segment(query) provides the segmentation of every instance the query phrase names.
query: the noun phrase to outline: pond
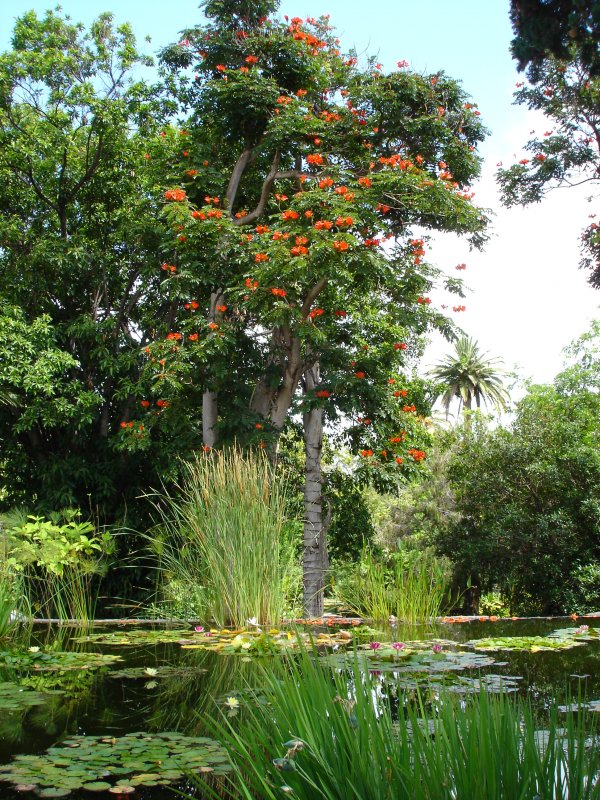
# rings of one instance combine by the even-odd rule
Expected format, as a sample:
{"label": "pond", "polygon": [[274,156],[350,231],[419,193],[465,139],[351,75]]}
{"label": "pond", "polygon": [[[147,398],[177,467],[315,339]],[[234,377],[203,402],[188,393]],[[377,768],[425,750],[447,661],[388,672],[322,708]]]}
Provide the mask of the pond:
{"label": "pond", "polygon": [[193,792],[185,776],[191,772],[220,775],[226,767],[226,755],[207,730],[206,719],[225,713],[233,716],[248,687],[258,689],[257,665],[298,647],[300,641],[316,644],[319,655],[334,669],[344,669],[345,657],[357,657],[391,694],[402,696],[403,691],[447,689],[462,694],[477,692],[482,684],[490,692],[516,692],[529,696],[541,709],[581,694],[589,704],[600,703],[600,618],[572,618],[453,622],[409,628],[342,624],[282,629],[213,630],[191,625],[170,626],[117,624],[89,629],[35,625],[32,630],[0,646],[0,798],[66,797],[79,798],[128,796],[152,800],[177,795],[170,788]]}

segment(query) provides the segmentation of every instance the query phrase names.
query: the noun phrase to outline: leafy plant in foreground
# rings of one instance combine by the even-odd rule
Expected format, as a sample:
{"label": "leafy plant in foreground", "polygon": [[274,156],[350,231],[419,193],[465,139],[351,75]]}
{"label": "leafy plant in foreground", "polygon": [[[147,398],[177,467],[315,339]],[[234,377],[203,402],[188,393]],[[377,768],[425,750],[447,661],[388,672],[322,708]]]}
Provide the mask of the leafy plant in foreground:
{"label": "leafy plant in foreground", "polygon": [[[589,800],[600,797],[600,787],[593,779],[600,766],[600,756],[596,747],[586,748],[590,731],[585,717],[567,714],[566,722],[559,728],[556,708],[550,712],[545,731],[538,730],[530,706],[501,694],[493,697],[481,691],[465,704],[444,694],[430,706],[413,693],[393,699],[375,676],[361,670],[357,663],[346,672],[331,672],[305,651],[300,658],[276,670],[263,670],[261,694],[256,703],[246,701],[234,721],[225,718],[216,727],[229,752],[235,773],[230,786],[232,798],[273,800],[288,792],[299,799],[422,800],[503,800],[507,798],[554,800]],[[203,786],[212,799],[218,795]]]}

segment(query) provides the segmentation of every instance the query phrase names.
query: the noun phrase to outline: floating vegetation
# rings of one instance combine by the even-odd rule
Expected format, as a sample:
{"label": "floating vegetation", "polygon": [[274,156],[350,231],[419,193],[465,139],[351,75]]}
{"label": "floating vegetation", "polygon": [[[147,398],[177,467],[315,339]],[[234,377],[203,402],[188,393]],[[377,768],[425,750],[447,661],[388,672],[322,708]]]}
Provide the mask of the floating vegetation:
{"label": "floating vegetation", "polygon": [[32,646],[28,651],[6,651],[0,652],[0,667],[6,667],[21,671],[57,671],[80,670],[92,670],[107,666],[122,660],[122,656],[89,652],[63,652],[47,650]]}
{"label": "floating vegetation", "polygon": [[94,792],[110,791],[114,794],[127,794],[140,787],[165,786],[192,773],[222,775],[229,771],[229,761],[225,750],[214,740],[204,737],[190,737],[174,732],[156,734],[132,733],[118,738],[78,736],[67,739],[59,746],[51,747],[43,755],[16,755],[11,763],[0,767],[0,781],[10,782],[16,787],[28,786],[41,797],[65,797],[73,791],[83,789]]}
{"label": "floating vegetation", "polygon": [[420,641],[386,643],[374,642],[359,646],[355,653],[334,653],[323,657],[323,662],[338,669],[350,667],[355,657],[360,668],[372,672],[392,672],[398,674],[412,674],[425,673],[433,680],[437,679],[445,673],[487,667],[495,663],[493,658],[476,653],[459,651],[447,648],[454,647],[456,643],[443,640],[438,640],[432,643]]}
{"label": "floating vegetation", "polygon": [[136,630],[97,634],[82,637],[77,641],[86,641],[113,646],[130,645],[179,644],[183,648],[218,652],[222,654],[239,654],[268,655],[296,649],[301,645],[305,646],[328,647],[344,646],[353,641],[353,632],[343,630],[336,632],[315,634],[293,630],[281,630],[274,628],[264,631],[258,628],[246,629],[201,629],[187,632],[158,630]]}
{"label": "floating vegetation", "polygon": [[113,670],[109,672],[108,677],[116,679],[148,680],[149,678],[156,679],[170,679],[178,677],[187,677],[191,675],[195,676],[208,671],[205,669],[200,669],[194,666],[187,667],[175,666],[165,664],[155,667],[130,667],[125,669]]}
{"label": "floating vegetation", "polygon": [[465,643],[465,646],[470,646],[477,650],[493,651],[504,650],[515,650],[531,652],[562,650],[570,649],[579,646],[588,641],[598,640],[599,636],[596,629],[590,629],[586,624],[577,628],[573,627],[569,628],[558,629],[545,636],[529,636],[486,638],[471,640]]}
{"label": "floating vegetation", "polygon": [[[0,685],[0,711],[8,713],[20,711],[37,705],[41,705],[47,701],[47,695],[12,682],[2,682]],[[60,694],[60,692],[54,692],[54,694]]]}

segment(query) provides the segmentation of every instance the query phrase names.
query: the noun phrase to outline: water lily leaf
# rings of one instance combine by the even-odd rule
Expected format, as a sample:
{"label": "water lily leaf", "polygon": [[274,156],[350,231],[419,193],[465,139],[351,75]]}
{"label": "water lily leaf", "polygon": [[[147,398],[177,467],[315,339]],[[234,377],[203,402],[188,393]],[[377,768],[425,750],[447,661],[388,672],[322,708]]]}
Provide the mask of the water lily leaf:
{"label": "water lily leaf", "polygon": [[82,788],[88,791],[97,792],[103,792],[108,790],[111,788],[111,784],[103,781],[94,781],[82,785]]}

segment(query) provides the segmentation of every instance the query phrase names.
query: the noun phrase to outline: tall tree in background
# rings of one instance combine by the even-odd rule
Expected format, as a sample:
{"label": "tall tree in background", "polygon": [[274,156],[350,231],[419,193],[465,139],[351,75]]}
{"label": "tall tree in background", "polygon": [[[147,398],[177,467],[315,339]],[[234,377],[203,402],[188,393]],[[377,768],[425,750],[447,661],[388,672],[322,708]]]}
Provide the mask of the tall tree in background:
{"label": "tall tree in background", "polygon": [[[204,281],[200,304],[210,337],[219,343],[226,364],[232,324],[245,332],[255,351],[243,374],[251,386],[250,419],[262,443],[274,452],[281,429],[294,411],[302,412],[306,457],[304,559],[306,612],[321,613],[325,555],[320,457],[324,420],[347,414],[369,433],[385,416],[388,437],[378,451],[364,446],[363,457],[391,470],[425,457],[419,446],[419,425],[399,420],[418,411],[397,380],[409,354],[419,350],[418,339],[432,324],[449,333],[452,323],[432,309],[427,295],[436,271],[424,261],[424,241],[410,232],[413,225],[468,234],[480,245],[486,217],[472,205],[468,184],[480,169],[475,147],[483,134],[477,111],[454,82],[441,73],[424,76],[410,72],[405,63],[388,75],[372,60],[361,70],[354,54],[343,55],[327,19],[270,19],[276,3],[208,1],[203,6],[209,24],[184,30],[181,41],[162,53],[174,89],[188,112],[186,155],[190,162],[189,180],[167,190],[165,214],[173,232],[171,257],[181,279]],[[239,425],[240,411],[221,402],[228,375],[208,361],[203,379],[205,448],[217,445],[220,433]],[[185,340],[185,323],[165,336]],[[450,279],[447,288],[460,292],[460,283]],[[149,369],[155,369],[157,355],[151,351]],[[396,403],[396,414],[388,414],[390,399]]]}
{"label": "tall tree in background", "polygon": [[[547,192],[555,188],[589,184],[592,192],[596,188],[600,173],[600,57],[598,47],[600,32],[600,3],[594,1],[558,0],[547,2],[527,0],[512,4],[511,17],[516,35],[511,49],[522,70],[527,65],[527,82],[518,83],[514,102],[543,113],[548,121],[548,130],[530,139],[523,148],[531,154],[508,168],[500,169],[497,176],[505,206],[524,205],[540,201]],[[600,228],[597,222],[591,222],[581,235],[581,266],[589,271],[589,282],[596,288],[600,288]]]}
{"label": "tall tree in background", "polygon": [[562,60],[570,60],[572,44],[578,48],[582,64],[595,76],[600,72],[600,55],[598,49],[600,41],[600,2],[596,0],[511,0],[510,17],[515,37],[511,44],[511,50],[520,71],[529,66],[532,71],[550,56]]}
{"label": "tall tree in background", "polygon": [[474,403],[479,409],[482,402],[498,410],[505,410],[509,395],[501,382],[506,373],[499,365],[502,361],[497,358],[489,358],[486,353],[482,353],[477,342],[468,336],[463,336],[457,340],[454,354],[448,356],[431,370],[431,376],[441,383],[439,393],[447,416],[450,406],[455,398],[459,400],[459,413],[462,407],[467,411],[471,411]]}

